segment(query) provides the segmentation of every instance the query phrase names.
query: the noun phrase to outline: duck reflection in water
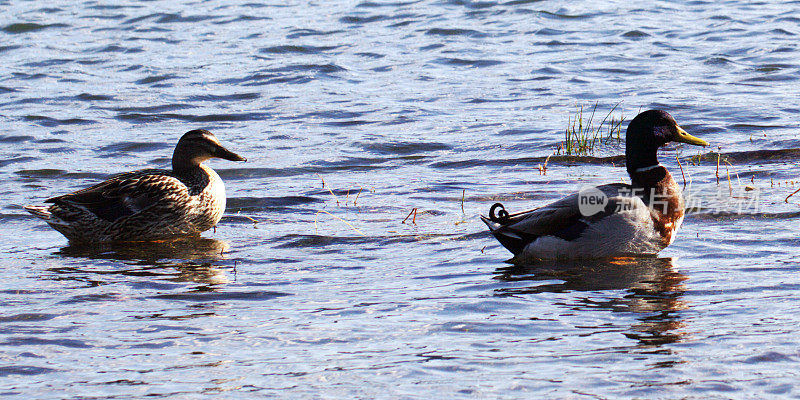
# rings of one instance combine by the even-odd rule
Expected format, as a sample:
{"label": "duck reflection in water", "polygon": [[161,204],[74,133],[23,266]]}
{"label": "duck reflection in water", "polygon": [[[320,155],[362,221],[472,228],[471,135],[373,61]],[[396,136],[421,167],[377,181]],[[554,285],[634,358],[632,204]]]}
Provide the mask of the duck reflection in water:
{"label": "duck reflection in water", "polygon": [[[105,268],[101,271],[97,269],[99,264],[78,269],[74,267],[54,268],[55,272],[66,273],[118,274],[134,276],[151,276],[175,282],[194,282],[211,285],[225,284],[231,281],[224,270],[214,265],[224,258],[225,253],[230,247],[227,242],[210,238],[190,237],[170,241],[152,242],[109,243],[92,245],[73,244],[62,248],[55,254],[67,257],[122,261],[124,266],[110,270]],[[177,273],[171,271],[165,272],[165,268],[173,268]]]}
{"label": "duck reflection in water", "polygon": [[[683,326],[678,312],[688,307],[681,298],[686,290],[683,282],[689,278],[677,271],[673,258],[615,258],[603,260],[566,261],[541,262],[534,265],[517,265],[499,268],[494,279],[510,283],[508,287],[495,290],[498,296],[515,296],[541,293],[586,292],[604,292],[601,299],[584,296],[575,305],[577,309],[607,309],[614,312],[626,312],[640,314],[639,323],[633,325],[624,335],[645,345],[661,345],[680,341],[686,333],[679,331]],[[542,284],[531,284],[538,281]],[[554,283],[558,279],[562,283]]]}

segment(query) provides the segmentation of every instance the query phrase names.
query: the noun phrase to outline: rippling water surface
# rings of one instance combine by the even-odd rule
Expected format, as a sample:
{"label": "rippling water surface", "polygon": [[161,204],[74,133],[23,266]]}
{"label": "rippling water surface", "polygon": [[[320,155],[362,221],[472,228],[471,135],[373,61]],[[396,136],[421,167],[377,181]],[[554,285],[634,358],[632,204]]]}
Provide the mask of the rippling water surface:
{"label": "rippling water surface", "polygon": [[[800,3],[796,2],[572,2],[499,1],[323,2],[132,2],[113,6],[97,2],[3,2],[0,32],[0,167],[3,233],[0,242],[0,394],[22,398],[213,398],[244,395],[298,398],[606,398],[770,398],[799,396],[800,324],[798,227],[800,195],[783,200],[800,187],[795,167],[800,161],[798,114]],[[659,156],[694,199],[677,241],[656,259],[512,266],[503,262],[510,255],[489,236],[477,216],[498,200],[515,210],[541,205],[588,185],[626,180],[621,144],[612,141],[581,157],[554,155],[579,107],[605,115],[619,103],[613,114],[628,119],[642,109],[665,108],[690,132],[713,143],[712,149],[668,147]],[[226,182],[229,200],[224,221],[200,240],[142,246],[75,247],[21,207],[92,184],[110,174],[140,168],[165,168],[179,135],[194,128],[209,128],[231,149],[249,158],[248,163],[211,162]]]}

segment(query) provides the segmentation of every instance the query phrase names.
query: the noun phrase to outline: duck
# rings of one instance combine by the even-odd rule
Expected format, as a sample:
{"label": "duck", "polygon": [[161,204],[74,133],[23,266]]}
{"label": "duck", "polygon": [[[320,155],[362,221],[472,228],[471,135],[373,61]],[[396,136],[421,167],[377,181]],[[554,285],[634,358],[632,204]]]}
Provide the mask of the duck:
{"label": "duck", "polygon": [[654,256],[673,242],[684,218],[685,208],[681,189],[667,169],[657,161],[657,150],[669,141],[707,147],[709,142],[691,135],[681,128],[670,114],[662,110],[649,110],[639,113],[629,124],[626,131],[626,168],[631,180],[630,184],[616,183],[584,188],[560,200],[536,209],[510,214],[500,202],[491,206],[488,217],[480,216],[493,236],[515,256],[509,262],[522,263],[558,259],[598,259],[602,258]]}
{"label": "duck", "polygon": [[120,174],[90,187],[67,194],[46,199],[44,206],[30,205],[24,207],[27,211],[46,222],[51,227],[62,234],[72,243],[90,243],[158,241],[195,236],[216,226],[221,218],[226,206],[225,186],[218,174],[203,162],[215,158],[233,161],[247,161],[243,157],[225,148],[211,132],[202,128],[186,132],[179,140],[174,150],[171,162],[172,169],[144,169]]}

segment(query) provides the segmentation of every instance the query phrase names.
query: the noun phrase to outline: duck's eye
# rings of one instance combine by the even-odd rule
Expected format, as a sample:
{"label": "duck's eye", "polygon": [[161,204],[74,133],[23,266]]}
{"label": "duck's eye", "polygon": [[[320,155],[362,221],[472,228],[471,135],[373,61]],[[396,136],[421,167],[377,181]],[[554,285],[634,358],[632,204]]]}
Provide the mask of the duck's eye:
{"label": "duck's eye", "polygon": [[209,154],[213,154],[216,152],[217,148],[217,147],[215,144],[207,142],[205,142],[203,147],[205,151],[209,153]]}
{"label": "duck's eye", "polygon": [[663,126],[658,126],[654,127],[653,131],[655,136],[660,137],[665,139],[670,138],[675,134],[669,126],[661,125]]}

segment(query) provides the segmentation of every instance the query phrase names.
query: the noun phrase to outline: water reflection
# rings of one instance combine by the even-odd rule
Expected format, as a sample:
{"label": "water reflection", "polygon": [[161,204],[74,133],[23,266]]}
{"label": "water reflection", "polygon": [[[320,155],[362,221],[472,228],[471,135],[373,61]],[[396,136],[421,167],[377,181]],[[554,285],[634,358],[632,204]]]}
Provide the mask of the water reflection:
{"label": "water reflection", "polygon": [[605,309],[615,312],[625,312],[642,314],[636,317],[639,322],[631,326],[624,335],[646,345],[661,345],[679,341],[686,334],[678,330],[683,326],[679,311],[688,308],[682,297],[686,289],[683,282],[689,278],[677,271],[673,258],[620,258],[607,260],[546,262],[533,265],[516,265],[497,269],[495,279],[515,284],[513,287],[497,289],[496,294],[501,296],[534,294],[548,292],[597,292],[598,296],[578,298],[577,308],[594,309]]}
{"label": "water reflection", "polygon": [[85,245],[81,244],[69,245],[60,249],[56,254],[72,257],[84,257],[94,259],[112,259],[130,261],[140,261],[148,263],[155,263],[169,259],[213,261],[223,258],[225,253],[230,247],[227,242],[209,238],[197,237],[195,238],[184,238],[170,241],[150,242],[129,242]]}
{"label": "water reflection", "polygon": [[59,273],[62,277],[77,274],[109,275],[150,276],[175,282],[193,282],[214,285],[227,283],[231,281],[224,269],[215,266],[216,262],[224,258],[225,253],[230,247],[227,242],[208,238],[196,237],[198,238],[186,238],[172,241],[154,242],[115,243],[88,245],[71,245],[61,248],[56,255],[79,259],[121,261],[124,265],[110,268],[102,263],[93,263],[89,266],[83,267],[70,266],[51,268],[50,271]]}

